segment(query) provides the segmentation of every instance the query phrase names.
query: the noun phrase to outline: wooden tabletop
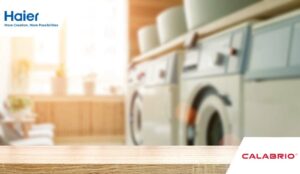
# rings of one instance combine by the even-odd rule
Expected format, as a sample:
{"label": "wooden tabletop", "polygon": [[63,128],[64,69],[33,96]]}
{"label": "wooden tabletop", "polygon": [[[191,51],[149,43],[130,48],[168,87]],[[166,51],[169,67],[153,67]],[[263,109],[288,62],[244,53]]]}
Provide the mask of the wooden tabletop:
{"label": "wooden tabletop", "polygon": [[119,146],[66,146],[32,147],[13,147],[4,146],[0,148],[0,174],[5,173],[5,174],[28,173],[34,174],[37,173],[49,174],[56,173],[62,173],[66,174],[70,173],[83,174],[93,173],[134,174],[140,173],[144,174],[153,173],[175,174],[179,173],[192,174],[225,174],[232,159],[236,151],[236,147],[179,147],[175,146],[153,147],[141,147]]}

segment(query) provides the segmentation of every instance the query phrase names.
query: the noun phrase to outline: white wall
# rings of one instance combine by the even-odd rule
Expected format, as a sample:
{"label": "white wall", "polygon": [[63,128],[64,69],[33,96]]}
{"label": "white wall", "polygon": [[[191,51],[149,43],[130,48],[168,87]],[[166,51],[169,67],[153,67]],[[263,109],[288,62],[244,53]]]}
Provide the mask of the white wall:
{"label": "white wall", "polygon": [[11,48],[10,39],[11,38],[4,37],[0,37],[0,110],[3,106],[3,102],[9,93],[10,76],[11,64],[11,60],[10,55],[11,51],[10,46]]}

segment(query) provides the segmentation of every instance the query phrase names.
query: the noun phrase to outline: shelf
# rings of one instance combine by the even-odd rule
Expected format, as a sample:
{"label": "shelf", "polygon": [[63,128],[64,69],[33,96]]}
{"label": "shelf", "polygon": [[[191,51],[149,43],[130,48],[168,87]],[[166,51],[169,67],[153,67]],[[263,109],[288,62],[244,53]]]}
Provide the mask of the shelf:
{"label": "shelf", "polygon": [[7,147],[4,146],[0,148],[0,173],[4,173],[15,174],[24,172],[34,174],[41,173],[45,174],[60,173],[64,173],[69,174],[74,173],[78,174],[99,173],[108,173],[121,174],[126,173],[130,174],[139,173],[148,174],[153,173],[176,174],[182,173],[191,174],[201,174],[205,173],[216,174],[225,174],[232,159],[237,149],[236,147],[203,147],[199,146],[189,147],[183,147],[169,146],[161,147],[107,146],[59,146],[37,147]]}
{"label": "shelf", "polygon": [[[248,7],[234,13],[221,19],[209,24],[199,28],[199,29],[195,30],[200,38],[202,38],[217,32],[228,28],[238,24],[249,20],[258,19],[264,19],[269,18],[300,7],[300,0],[264,0],[254,4]],[[184,47],[183,44],[188,34],[187,33],[169,42],[146,53],[136,57],[133,59],[132,64],[136,64],[162,55],[168,52],[176,50]]]}
{"label": "shelf", "polygon": [[124,96],[122,95],[96,95],[92,96],[84,95],[67,95],[63,96],[51,95],[35,94],[31,95],[27,94],[13,94],[10,96],[21,96],[28,97],[34,101],[42,102],[43,101],[49,102],[52,101],[68,101],[72,102],[95,101],[124,101]]}

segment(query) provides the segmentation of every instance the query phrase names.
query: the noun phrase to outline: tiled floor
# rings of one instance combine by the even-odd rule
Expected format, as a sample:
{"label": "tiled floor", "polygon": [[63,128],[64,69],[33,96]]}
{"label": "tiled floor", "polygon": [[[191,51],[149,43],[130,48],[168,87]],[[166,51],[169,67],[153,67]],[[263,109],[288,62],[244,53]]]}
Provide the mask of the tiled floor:
{"label": "tiled floor", "polygon": [[89,136],[71,137],[59,137],[55,138],[55,144],[58,145],[123,145],[125,144],[124,137],[123,135],[119,136]]}

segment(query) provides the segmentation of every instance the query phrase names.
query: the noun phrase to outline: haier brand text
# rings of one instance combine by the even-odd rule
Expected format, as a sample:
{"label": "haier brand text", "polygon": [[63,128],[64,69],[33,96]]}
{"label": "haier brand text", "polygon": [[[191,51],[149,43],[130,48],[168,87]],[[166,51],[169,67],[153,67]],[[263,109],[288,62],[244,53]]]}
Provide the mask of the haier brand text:
{"label": "haier brand text", "polygon": [[4,21],[38,21],[39,15],[39,13],[36,13],[28,12],[25,10],[21,11],[23,12],[8,11],[4,11]]}

